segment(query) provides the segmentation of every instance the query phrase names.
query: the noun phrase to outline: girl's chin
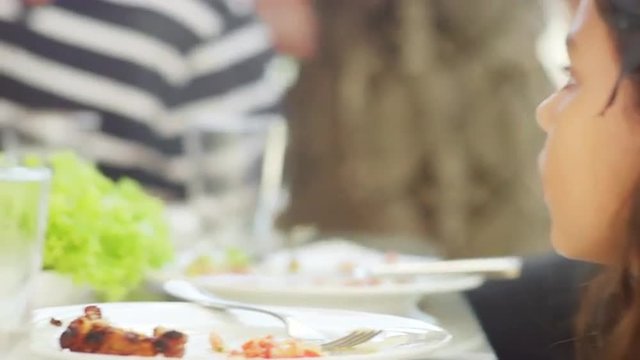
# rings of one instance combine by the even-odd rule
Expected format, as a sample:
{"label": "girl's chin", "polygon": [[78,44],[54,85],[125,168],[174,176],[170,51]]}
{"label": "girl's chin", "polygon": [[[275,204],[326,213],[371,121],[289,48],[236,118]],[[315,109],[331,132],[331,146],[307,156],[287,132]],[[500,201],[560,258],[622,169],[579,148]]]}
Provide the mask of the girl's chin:
{"label": "girl's chin", "polygon": [[554,249],[558,254],[568,259],[606,265],[612,265],[619,259],[607,249],[598,249],[588,244],[595,244],[600,242],[595,239],[591,239],[581,236],[574,235],[572,236],[564,234],[556,228],[552,228],[551,235],[551,242]]}

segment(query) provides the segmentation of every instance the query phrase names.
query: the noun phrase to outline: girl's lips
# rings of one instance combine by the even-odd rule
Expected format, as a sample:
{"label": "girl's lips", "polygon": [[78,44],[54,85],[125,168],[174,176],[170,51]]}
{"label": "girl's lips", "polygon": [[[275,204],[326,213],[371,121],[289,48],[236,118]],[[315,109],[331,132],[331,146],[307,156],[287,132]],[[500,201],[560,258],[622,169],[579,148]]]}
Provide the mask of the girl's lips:
{"label": "girl's lips", "polygon": [[547,203],[547,195],[544,182],[544,171],[547,154],[546,145],[541,151],[538,156],[537,159],[538,170],[540,178],[542,183],[543,193],[545,203]]}
{"label": "girl's lips", "polygon": [[540,174],[543,174],[545,161],[546,161],[546,147],[542,149],[538,155],[537,160],[538,170]]}

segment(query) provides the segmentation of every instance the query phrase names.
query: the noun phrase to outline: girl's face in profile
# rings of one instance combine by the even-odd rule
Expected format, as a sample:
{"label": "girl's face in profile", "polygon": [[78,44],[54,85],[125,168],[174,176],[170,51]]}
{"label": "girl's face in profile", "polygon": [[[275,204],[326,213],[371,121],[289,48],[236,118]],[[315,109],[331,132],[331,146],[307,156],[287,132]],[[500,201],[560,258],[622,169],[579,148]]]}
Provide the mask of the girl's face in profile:
{"label": "girl's face in profile", "polygon": [[547,134],[547,142],[539,159],[546,199],[552,218],[552,241],[556,250],[569,257],[598,262],[611,263],[619,256],[622,249],[631,202],[636,195],[640,171],[640,112],[636,107],[639,102],[634,87],[626,80],[620,84],[616,99],[607,109],[607,105],[620,71],[619,59],[613,37],[598,10],[595,0],[583,0],[579,5],[567,43],[570,59],[570,81],[539,105],[537,116],[539,124]]}

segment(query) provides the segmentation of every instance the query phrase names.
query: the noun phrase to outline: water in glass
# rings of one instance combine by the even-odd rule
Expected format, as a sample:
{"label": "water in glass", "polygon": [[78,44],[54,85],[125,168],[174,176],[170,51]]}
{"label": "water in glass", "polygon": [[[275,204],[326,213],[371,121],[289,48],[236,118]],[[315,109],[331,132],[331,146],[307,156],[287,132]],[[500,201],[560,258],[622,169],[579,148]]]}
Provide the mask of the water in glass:
{"label": "water in glass", "polygon": [[45,230],[49,172],[45,169],[31,169],[16,167],[0,167],[0,354],[2,359],[6,359],[19,342],[26,334],[30,321],[30,297],[35,277],[41,266],[42,244]]}

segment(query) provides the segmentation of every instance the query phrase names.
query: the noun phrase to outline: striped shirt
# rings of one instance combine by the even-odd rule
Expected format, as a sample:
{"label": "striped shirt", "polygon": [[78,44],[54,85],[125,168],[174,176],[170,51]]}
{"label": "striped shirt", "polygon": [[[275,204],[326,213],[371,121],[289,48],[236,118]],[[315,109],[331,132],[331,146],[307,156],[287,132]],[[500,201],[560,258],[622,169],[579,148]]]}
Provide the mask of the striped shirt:
{"label": "striped shirt", "polygon": [[255,16],[249,0],[54,0],[48,5],[21,9],[9,6],[5,3],[0,9],[0,101],[7,107],[18,109],[67,109],[88,110],[98,113],[102,121],[98,132],[91,134],[91,154],[104,172],[113,177],[127,176],[138,180],[148,186],[179,195],[184,193],[186,159],[184,155],[183,135],[186,124],[192,120],[231,114],[235,118],[278,114],[286,81],[274,74],[278,59],[273,50],[267,29]]}

